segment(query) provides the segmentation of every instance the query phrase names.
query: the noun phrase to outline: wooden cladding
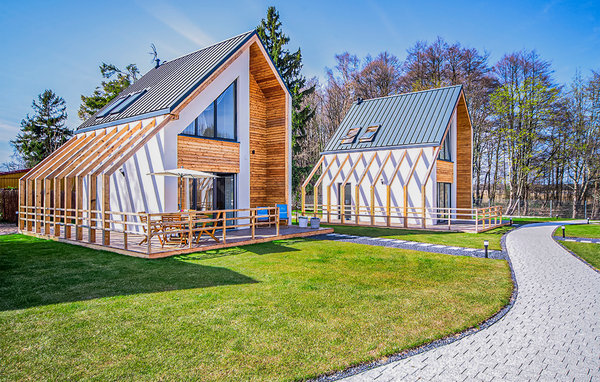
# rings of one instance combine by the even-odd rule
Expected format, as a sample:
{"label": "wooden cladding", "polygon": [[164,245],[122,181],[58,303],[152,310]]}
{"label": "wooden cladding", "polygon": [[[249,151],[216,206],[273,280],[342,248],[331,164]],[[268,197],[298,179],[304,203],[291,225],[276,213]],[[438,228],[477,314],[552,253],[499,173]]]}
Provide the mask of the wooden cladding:
{"label": "wooden cladding", "polygon": [[218,173],[239,173],[240,169],[239,148],[239,143],[235,142],[224,141],[186,136],[177,136],[177,166],[199,171],[213,172]]}
{"label": "wooden cladding", "polygon": [[250,144],[250,171],[251,175],[250,196],[250,207],[268,206],[280,203],[289,203],[288,198],[289,173],[288,168],[289,138],[287,128],[288,123],[286,94],[269,63],[257,43],[250,47]]}
{"label": "wooden cladding", "polygon": [[436,160],[436,182],[453,183],[454,181],[454,163],[452,162],[441,160]]}
{"label": "wooden cladding", "polygon": [[457,116],[457,136],[456,140],[457,156],[456,160],[457,168],[457,199],[456,208],[472,208],[472,128],[463,92],[461,93],[456,110]]}

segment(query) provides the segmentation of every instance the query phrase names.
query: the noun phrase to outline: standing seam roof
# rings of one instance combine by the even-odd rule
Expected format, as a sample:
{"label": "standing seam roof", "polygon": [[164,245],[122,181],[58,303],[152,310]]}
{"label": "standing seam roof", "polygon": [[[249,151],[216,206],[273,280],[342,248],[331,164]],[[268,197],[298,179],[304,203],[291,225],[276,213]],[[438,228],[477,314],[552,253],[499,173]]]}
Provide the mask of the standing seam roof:
{"label": "standing seam roof", "polygon": [[[402,94],[379,98],[364,100],[359,104],[355,102],[351,107],[340,125],[326,146],[324,152],[331,152],[412,145],[430,144],[435,146],[440,145],[448,123],[457,104],[462,90],[462,85],[454,86]],[[359,142],[360,138],[369,126],[380,124],[380,128],[372,142]],[[341,138],[349,129],[355,127],[361,128],[353,144],[341,144]]]}
{"label": "standing seam roof", "polygon": [[[122,92],[103,108],[79,126],[77,130],[90,130],[114,122],[131,119],[138,116],[142,118],[153,113],[162,112],[167,113],[171,111],[181,102],[226,60],[257,32],[250,31],[164,63],[157,68],[152,69]],[[148,91],[120,113],[110,114],[102,118],[96,118],[97,114],[112,106],[120,96],[136,92],[144,89]]]}

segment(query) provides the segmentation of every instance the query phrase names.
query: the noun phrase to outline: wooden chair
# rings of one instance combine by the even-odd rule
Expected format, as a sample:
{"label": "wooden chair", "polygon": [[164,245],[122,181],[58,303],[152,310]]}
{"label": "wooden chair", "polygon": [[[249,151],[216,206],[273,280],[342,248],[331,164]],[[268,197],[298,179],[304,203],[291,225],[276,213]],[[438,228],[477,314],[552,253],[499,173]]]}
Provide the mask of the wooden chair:
{"label": "wooden chair", "polygon": [[[142,227],[144,234],[144,238],[137,245],[141,245],[147,242],[148,238],[148,222],[147,215],[145,212],[141,212],[141,215],[139,215],[140,222],[142,223]],[[162,247],[164,244],[163,239],[159,233],[160,233],[160,228],[156,226],[156,224],[151,222],[150,229],[151,234],[152,232],[152,236],[157,236]]]}
{"label": "wooden chair", "polygon": [[[203,234],[206,234],[218,243],[220,241],[215,235],[216,229],[217,231],[217,226],[214,221],[209,221],[215,219],[210,215],[200,213],[195,214],[194,220],[196,221],[195,225],[195,229],[197,229],[197,234],[195,242],[199,243],[200,239]],[[217,213],[217,219],[218,219],[221,213]],[[209,220],[207,221],[201,221],[203,220]]]}

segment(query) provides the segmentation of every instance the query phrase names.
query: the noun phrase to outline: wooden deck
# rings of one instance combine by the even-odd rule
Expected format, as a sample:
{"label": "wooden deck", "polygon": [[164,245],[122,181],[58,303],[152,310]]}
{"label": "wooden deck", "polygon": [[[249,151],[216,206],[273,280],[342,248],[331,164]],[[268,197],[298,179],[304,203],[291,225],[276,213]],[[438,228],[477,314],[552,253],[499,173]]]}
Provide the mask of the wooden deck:
{"label": "wooden deck", "polygon": [[[202,236],[198,243],[193,242],[191,246],[187,245],[167,244],[163,247],[156,236],[151,239],[151,253],[147,254],[147,244],[139,244],[145,239],[145,235],[130,234],[124,235],[118,232],[110,232],[110,246],[102,245],[102,231],[96,229],[94,242],[90,241],[89,229],[83,229],[83,240],[79,241],[64,237],[64,230],[61,230],[59,237],[54,235],[54,227],[50,227],[50,235],[27,232],[21,232],[28,235],[82,246],[99,250],[104,250],[131,256],[153,259],[167,257],[182,254],[253,244],[285,239],[314,236],[333,232],[332,228],[322,227],[318,229],[302,228],[293,225],[289,226],[281,226],[277,237],[275,227],[255,227],[255,239],[252,239],[251,229],[237,229],[227,230],[227,238],[225,243],[216,241],[206,236]],[[127,241],[127,246],[125,246],[125,237]]]}

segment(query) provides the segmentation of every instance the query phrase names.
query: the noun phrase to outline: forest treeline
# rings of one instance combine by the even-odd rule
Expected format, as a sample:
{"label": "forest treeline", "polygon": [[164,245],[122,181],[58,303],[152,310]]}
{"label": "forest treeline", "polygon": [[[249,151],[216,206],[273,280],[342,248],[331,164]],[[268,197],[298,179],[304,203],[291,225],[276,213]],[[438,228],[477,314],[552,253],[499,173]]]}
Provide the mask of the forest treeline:
{"label": "forest treeline", "polygon": [[326,80],[322,82],[315,78],[309,80],[307,85],[316,88],[304,101],[315,110],[314,116],[305,129],[306,138],[298,142],[300,146],[295,165],[304,176],[318,160],[320,153],[356,98],[370,98],[459,84],[464,86],[473,126],[473,196],[475,204],[504,202],[506,214],[527,213],[532,199],[571,205],[573,217],[583,208],[585,201],[592,202],[588,208],[598,213],[600,164],[600,72],[592,70],[584,73],[578,71],[569,84],[559,84],[554,79],[551,63],[543,59],[534,51],[523,50],[503,55],[497,62],[490,62],[489,54],[438,38],[432,43],[418,42],[409,49],[404,60],[386,52],[364,58],[346,52],[335,56],[336,67],[326,69]]}

